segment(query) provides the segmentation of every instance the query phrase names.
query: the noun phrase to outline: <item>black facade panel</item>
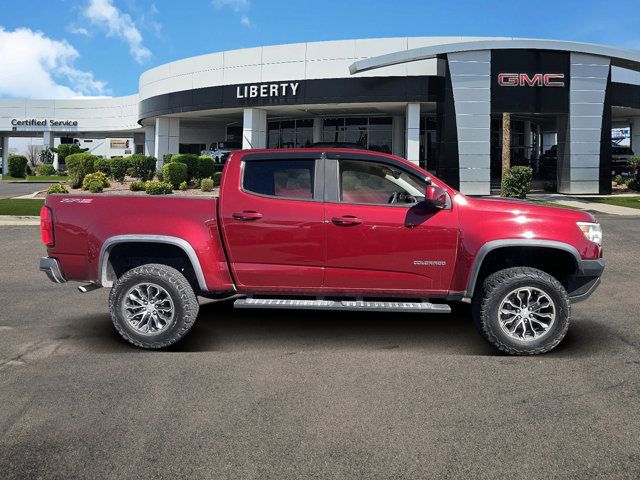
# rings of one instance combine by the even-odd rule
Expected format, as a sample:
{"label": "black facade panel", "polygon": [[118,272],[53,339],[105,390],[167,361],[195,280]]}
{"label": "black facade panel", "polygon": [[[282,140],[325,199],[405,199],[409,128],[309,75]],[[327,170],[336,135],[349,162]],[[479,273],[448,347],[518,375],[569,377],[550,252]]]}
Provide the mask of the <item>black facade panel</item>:
{"label": "black facade panel", "polygon": [[444,84],[443,101],[438,103],[437,109],[438,125],[438,148],[436,172],[437,176],[455,189],[459,189],[459,159],[457,126],[452,84],[449,68],[447,63]]}
{"label": "black facade panel", "polygon": [[[250,85],[235,85],[211,87],[165,94],[142,100],[139,105],[139,120],[155,116],[212,109],[257,107],[279,105],[298,105],[342,103],[391,102],[441,102],[444,94],[444,78],[435,76],[418,76],[414,77],[381,77],[314,80],[303,80],[283,82],[267,82],[252,85],[273,85],[278,87],[278,95],[249,97],[244,89]],[[291,84],[295,84],[296,94],[292,94],[293,88]]]}
{"label": "black facade panel", "polygon": [[609,86],[607,90],[611,92],[610,99],[610,104],[613,106],[618,106],[634,108],[640,108],[640,85],[636,85],[614,82],[609,82]]}
{"label": "black facade panel", "polygon": [[[569,103],[570,57],[569,52],[560,52],[540,50],[504,49],[506,50],[492,50],[491,55],[491,113],[509,112],[514,113],[568,113]],[[532,86],[528,85],[508,86],[501,85],[499,81],[500,74],[526,74],[528,79],[534,79],[537,74],[564,74],[564,86]]]}

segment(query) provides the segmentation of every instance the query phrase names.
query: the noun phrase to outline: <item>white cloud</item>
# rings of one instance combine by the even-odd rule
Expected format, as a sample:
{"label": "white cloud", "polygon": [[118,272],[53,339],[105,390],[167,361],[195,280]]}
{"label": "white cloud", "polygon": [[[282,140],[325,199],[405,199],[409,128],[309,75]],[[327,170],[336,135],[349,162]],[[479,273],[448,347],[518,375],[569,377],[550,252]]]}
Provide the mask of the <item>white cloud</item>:
{"label": "white cloud", "polygon": [[95,79],[92,73],[75,68],[73,63],[80,56],[76,49],[65,40],[59,41],[48,38],[41,32],[35,32],[26,28],[20,28],[13,31],[7,31],[0,27],[0,58],[2,58],[2,74],[0,74],[0,95],[10,97],[33,98],[70,98],[82,96],[104,96],[107,92],[106,83]]}
{"label": "white cloud", "polygon": [[73,25],[71,25],[67,27],[67,31],[73,34],[78,35],[86,36],[90,36],[89,32],[86,28],[82,27],[78,27]]}
{"label": "white cloud", "polygon": [[122,39],[128,43],[130,54],[138,63],[142,63],[150,58],[152,52],[143,45],[143,37],[133,21],[130,15],[122,12],[113,5],[113,0],[90,0],[88,5],[83,13],[89,19],[92,24],[107,30],[107,36],[117,37]]}
{"label": "white cloud", "polygon": [[252,23],[247,13],[250,8],[250,0],[212,0],[212,3],[216,9],[228,8],[232,10],[237,13],[242,13],[240,20],[240,24],[246,27],[250,27]]}

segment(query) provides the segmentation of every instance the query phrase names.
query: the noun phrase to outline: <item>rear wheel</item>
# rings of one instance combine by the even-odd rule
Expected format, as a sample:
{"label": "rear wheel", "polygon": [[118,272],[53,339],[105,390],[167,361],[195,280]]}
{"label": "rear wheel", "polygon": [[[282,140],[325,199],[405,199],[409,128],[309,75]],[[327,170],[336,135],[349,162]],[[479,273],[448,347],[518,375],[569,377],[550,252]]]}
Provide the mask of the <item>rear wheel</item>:
{"label": "rear wheel", "polygon": [[542,353],[552,350],[562,341],[569,327],[570,309],[570,301],[564,288],[555,278],[540,270],[528,267],[517,267],[499,271],[486,278],[473,300],[473,314],[475,323],[482,336],[499,350],[512,355],[530,355]]}
{"label": "rear wheel", "polygon": [[109,298],[109,307],[114,325],[121,336],[134,345],[143,348],[162,348],[174,344],[186,335],[191,328],[198,314],[199,306],[196,296],[188,280],[176,269],[160,264],[146,264],[130,270],[120,277],[112,289]]}

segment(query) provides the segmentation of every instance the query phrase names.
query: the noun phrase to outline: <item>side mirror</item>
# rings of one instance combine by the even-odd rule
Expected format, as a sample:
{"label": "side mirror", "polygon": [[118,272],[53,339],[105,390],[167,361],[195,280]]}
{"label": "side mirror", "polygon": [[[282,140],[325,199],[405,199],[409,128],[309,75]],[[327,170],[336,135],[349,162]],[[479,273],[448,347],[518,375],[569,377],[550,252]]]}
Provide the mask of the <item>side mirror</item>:
{"label": "side mirror", "polygon": [[431,206],[440,209],[445,208],[447,203],[447,197],[446,190],[440,187],[433,185],[429,185],[426,187],[425,198],[425,202]]}

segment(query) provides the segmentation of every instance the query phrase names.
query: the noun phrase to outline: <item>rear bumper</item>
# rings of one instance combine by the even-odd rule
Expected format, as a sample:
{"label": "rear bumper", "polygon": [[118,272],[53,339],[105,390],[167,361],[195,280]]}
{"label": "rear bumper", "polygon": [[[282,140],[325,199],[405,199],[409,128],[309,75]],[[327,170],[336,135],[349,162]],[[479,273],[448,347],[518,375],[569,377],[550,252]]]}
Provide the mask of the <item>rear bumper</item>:
{"label": "rear bumper", "polygon": [[39,267],[40,271],[45,272],[51,281],[55,283],[64,283],[67,281],[64,277],[60,269],[59,263],[56,259],[48,257],[41,257],[40,260]]}
{"label": "rear bumper", "polygon": [[569,297],[573,303],[579,302],[585,300],[591,296],[601,282],[601,276],[605,267],[605,260],[602,258],[594,260],[581,260],[578,271],[575,277],[569,282]]}

